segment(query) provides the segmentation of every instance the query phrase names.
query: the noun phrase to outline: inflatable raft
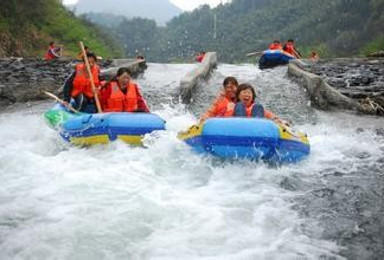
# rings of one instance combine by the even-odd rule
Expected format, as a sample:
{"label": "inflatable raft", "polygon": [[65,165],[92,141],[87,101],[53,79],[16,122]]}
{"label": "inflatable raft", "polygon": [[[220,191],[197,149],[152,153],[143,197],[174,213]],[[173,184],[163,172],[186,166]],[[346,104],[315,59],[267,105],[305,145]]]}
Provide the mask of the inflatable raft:
{"label": "inflatable raft", "polygon": [[294,131],[284,126],[277,124],[270,120],[255,118],[212,118],[200,125],[193,125],[187,132],[179,133],[179,138],[183,140],[198,152],[203,153],[209,153],[222,158],[245,158],[253,160],[262,160],[274,162],[296,162],[301,160],[310,154],[310,146],[306,135],[302,133]]}
{"label": "inflatable raft", "polygon": [[295,59],[295,57],[289,53],[286,52],[282,50],[265,50],[259,60],[259,68],[262,69],[271,68],[276,66],[288,64],[291,59]]}
{"label": "inflatable raft", "polygon": [[157,115],[149,113],[102,113],[98,114],[78,113],[69,112],[64,106],[57,104],[52,108],[44,113],[45,120],[48,125],[59,132],[63,139],[73,144],[82,145],[105,144],[118,139],[133,145],[141,145],[143,136],[157,130],[165,130],[165,121]]}

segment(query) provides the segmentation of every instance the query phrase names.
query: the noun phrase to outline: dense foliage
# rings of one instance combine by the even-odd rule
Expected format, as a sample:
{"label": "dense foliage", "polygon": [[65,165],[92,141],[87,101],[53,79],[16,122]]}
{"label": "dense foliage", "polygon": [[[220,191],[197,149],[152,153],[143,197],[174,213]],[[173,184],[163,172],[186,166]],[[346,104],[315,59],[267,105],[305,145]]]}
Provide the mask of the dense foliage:
{"label": "dense foliage", "polygon": [[384,0],[270,0],[233,0],[231,4],[221,5],[214,9],[210,9],[207,5],[191,12],[186,12],[171,20],[165,28],[157,27],[150,20],[136,19],[121,22],[114,30],[124,42],[126,55],[132,56],[136,53],[143,53],[149,60],[168,62],[175,60],[190,60],[195,53],[201,50],[218,51],[220,61],[231,62],[239,62],[245,60],[245,53],[264,50],[274,38],[284,41],[292,37],[296,42],[298,47],[304,56],[308,56],[309,52],[313,49],[320,53],[321,57],[348,56],[361,55],[384,48]]}
{"label": "dense foliage", "polygon": [[92,46],[92,48],[98,55],[111,57],[115,56],[119,56],[123,53],[113,42],[113,38],[104,31],[87,21],[76,17],[62,6],[61,1],[55,0],[8,0],[4,1],[0,1],[0,56],[38,56],[42,57],[48,46],[48,42],[53,41],[64,46],[64,54],[74,56],[79,50],[78,42],[81,40],[87,45]]}
{"label": "dense foliage", "polygon": [[[0,2],[0,56],[19,55],[42,55],[46,48],[48,42],[52,40],[65,45],[65,50],[71,55],[78,51],[77,41],[82,40],[101,56],[122,56],[133,57],[141,54],[151,61],[164,62],[176,62],[192,60],[194,54],[202,50],[218,52],[219,60],[225,62],[244,62],[246,53],[264,50],[275,39],[286,40],[292,37],[305,58],[312,49],[318,51],[321,57],[349,56],[364,55],[384,48],[384,0],[233,0],[231,4],[221,5],[213,9],[206,5],[191,12],[185,12],[169,21],[166,27],[158,27],[153,20],[138,18],[129,19],[106,14],[91,14],[77,18],[63,7],[59,0],[9,0]],[[104,26],[103,32],[91,21]]]}

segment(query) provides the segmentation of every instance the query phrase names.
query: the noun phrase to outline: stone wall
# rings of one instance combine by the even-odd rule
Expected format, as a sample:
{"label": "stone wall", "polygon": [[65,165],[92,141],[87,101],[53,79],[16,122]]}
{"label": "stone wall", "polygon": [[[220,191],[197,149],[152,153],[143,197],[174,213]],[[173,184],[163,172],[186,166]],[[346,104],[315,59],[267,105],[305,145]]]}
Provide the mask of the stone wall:
{"label": "stone wall", "polygon": [[335,59],[321,60],[318,62],[313,62],[306,60],[293,60],[288,66],[288,74],[298,80],[306,89],[314,106],[323,109],[328,109],[332,107],[336,107],[356,110],[364,113],[384,115],[384,59],[348,58],[350,59]]}
{"label": "stone wall", "polygon": [[[42,91],[47,91],[56,94],[60,94],[65,79],[71,74],[77,61],[69,59],[61,59],[49,61],[38,59],[8,58],[4,58],[0,60],[0,106],[9,105],[18,102],[23,102],[46,99],[49,98]],[[146,68],[145,60],[141,61],[133,60],[125,60],[124,64],[116,63],[112,60],[103,60],[100,64],[102,75],[105,74],[107,78],[112,76],[111,73],[115,73],[117,69],[115,66],[128,67],[132,70],[134,77],[143,72]]]}

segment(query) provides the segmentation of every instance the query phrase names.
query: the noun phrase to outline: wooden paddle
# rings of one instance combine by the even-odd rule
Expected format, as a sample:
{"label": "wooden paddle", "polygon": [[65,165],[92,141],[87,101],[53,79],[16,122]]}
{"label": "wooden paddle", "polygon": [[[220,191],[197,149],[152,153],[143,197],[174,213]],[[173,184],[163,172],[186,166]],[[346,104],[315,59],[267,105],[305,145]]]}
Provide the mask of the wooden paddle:
{"label": "wooden paddle", "polygon": [[260,52],[255,52],[247,53],[246,55],[247,57],[259,55],[263,53],[263,51],[258,51]]}
{"label": "wooden paddle", "polygon": [[79,42],[83,55],[89,77],[91,85],[95,100],[98,113],[102,113],[102,109],[100,103],[94,81],[91,71],[89,63],[85,49],[82,41]]}
{"label": "wooden paddle", "polygon": [[302,58],[300,54],[294,49],[293,48],[294,55],[295,53],[296,58],[301,59]]}
{"label": "wooden paddle", "polygon": [[75,113],[79,113],[79,111],[73,108],[71,105],[57,97],[57,96],[49,92],[45,91],[44,92],[45,94],[50,97],[54,99],[58,102],[66,107],[71,111]]}

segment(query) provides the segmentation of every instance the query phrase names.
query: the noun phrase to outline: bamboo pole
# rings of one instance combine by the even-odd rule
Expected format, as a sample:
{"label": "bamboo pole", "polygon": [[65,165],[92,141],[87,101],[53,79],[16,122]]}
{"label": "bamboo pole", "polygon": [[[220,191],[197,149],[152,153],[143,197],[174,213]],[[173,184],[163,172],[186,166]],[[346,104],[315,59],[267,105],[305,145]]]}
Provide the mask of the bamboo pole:
{"label": "bamboo pole", "polygon": [[100,103],[94,81],[91,71],[89,63],[86,52],[85,51],[84,45],[82,41],[79,42],[82,51],[87,70],[91,84],[92,89],[94,96],[98,113],[102,113],[102,109]]}

